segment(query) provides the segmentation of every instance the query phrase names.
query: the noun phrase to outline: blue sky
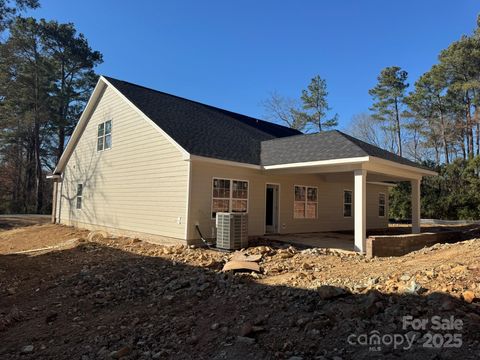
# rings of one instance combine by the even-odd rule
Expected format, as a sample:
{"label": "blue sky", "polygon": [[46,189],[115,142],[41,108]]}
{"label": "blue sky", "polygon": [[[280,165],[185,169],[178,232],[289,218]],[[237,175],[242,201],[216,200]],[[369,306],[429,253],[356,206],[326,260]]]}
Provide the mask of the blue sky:
{"label": "blue sky", "polygon": [[354,114],[368,111],[371,101],[368,91],[375,84],[378,73],[386,66],[397,65],[408,71],[411,84],[436,61],[439,51],[464,34],[470,33],[475,26],[480,3],[472,0],[407,0],[279,1],[175,0],[170,1],[140,0],[135,1],[84,0],[80,3],[62,0],[41,0],[42,8],[31,12],[32,16],[74,23],[79,31],[84,33],[93,48],[104,53],[104,63],[97,69],[100,73],[248,115],[263,118],[265,113],[261,103],[273,91],[296,98],[316,73],[327,80],[330,106],[340,115],[340,128],[345,128]]}

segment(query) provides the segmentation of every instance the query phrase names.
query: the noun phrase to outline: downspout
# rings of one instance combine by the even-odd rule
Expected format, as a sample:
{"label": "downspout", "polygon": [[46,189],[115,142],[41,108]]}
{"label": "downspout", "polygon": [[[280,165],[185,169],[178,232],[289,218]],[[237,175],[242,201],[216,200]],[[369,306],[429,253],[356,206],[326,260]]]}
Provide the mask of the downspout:
{"label": "downspout", "polygon": [[54,180],[53,183],[53,189],[52,204],[52,208],[51,223],[54,224],[56,223],[57,200],[58,182],[59,181]]}

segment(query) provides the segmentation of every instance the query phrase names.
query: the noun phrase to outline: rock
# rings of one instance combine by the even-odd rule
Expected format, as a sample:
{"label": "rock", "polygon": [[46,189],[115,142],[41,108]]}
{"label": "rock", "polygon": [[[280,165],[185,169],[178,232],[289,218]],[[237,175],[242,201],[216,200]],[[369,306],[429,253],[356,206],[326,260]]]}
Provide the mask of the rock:
{"label": "rock", "polygon": [[16,289],[12,287],[8,288],[7,287],[7,291],[9,295],[14,295],[16,293]]}
{"label": "rock", "polygon": [[47,323],[47,324],[52,322],[56,320],[58,316],[58,313],[54,312],[53,312],[46,316],[45,322]]}
{"label": "rock", "polygon": [[27,345],[23,347],[22,346],[21,353],[24,354],[32,353],[34,349],[34,346],[32,345]]}
{"label": "rock", "polygon": [[301,266],[301,268],[305,270],[309,270],[313,268],[312,267],[309,263],[304,262]]}
{"label": "rock", "polygon": [[316,289],[319,296],[322,300],[326,300],[345,295],[347,293],[345,289],[333,286],[325,285],[323,285]]}
{"label": "rock", "polygon": [[440,307],[440,309],[446,311],[450,311],[456,308],[456,304],[451,300],[449,299],[445,299],[447,300],[443,301]]}
{"label": "rock", "polygon": [[406,281],[410,280],[411,277],[409,275],[405,274],[401,276],[400,279],[402,281]]}
{"label": "rock", "polygon": [[255,339],[253,338],[241,336],[237,336],[236,340],[240,343],[248,344],[250,345],[255,343]]}
{"label": "rock", "polygon": [[474,292],[470,290],[466,290],[468,291],[463,292],[462,296],[464,300],[468,303],[472,303],[473,301],[476,297]]}
{"label": "rock", "polygon": [[219,328],[220,324],[218,323],[213,323],[210,327],[211,330],[217,330]]}
{"label": "rock", "polygon": [[110,353],[110,357],[115,359],[119,359],[127,355],[131,352],[131,348],[129,346],[125,346],[120,349],[116,351],[114,351]]}
{"label": "rock", "polygon": [[252,325],[250,322],[246,322],[248,323],[243,324],[240,330],[240,336],[244,337],[247,336],[253,332]]}
{"label": "rock", "polygon": [[414,280],[412,280],[409,285],[405,287],[405,292],[409,294],[414,294],[416,295],[422,293],[424,290],[421,285]]}
{"label": "rock", "polygon": [[199,339],[198,336],[192,335],[194,336],[191,336],[186,339],[186,343],[190,345],[193,345],[197,343]]}

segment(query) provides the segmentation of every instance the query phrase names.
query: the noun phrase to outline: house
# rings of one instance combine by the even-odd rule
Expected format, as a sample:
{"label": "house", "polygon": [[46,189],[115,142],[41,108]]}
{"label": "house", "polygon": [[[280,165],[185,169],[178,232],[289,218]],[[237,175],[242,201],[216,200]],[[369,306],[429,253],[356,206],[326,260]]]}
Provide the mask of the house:
{"label": "house", "polygon": [[316,134],[303,134],[295,130],[108,77],[101,76],[52,176],[54,182],[53,221],[64,224],[167,243],[192,243],[199,240],[196,225],[208,237],[215,237],[215,212],[241,212],[249,214],[249,237],[273,233],[293,233],[350,230],[354,229],[355,250],[365,252],[366,229],[386,227],[388,222],[388,192],[392,182],[408,180],[412,183],[413,232],[419,232],[420,208],[420,184],[422,177],[436,174],[415,163],[338,131],[327,131]]}

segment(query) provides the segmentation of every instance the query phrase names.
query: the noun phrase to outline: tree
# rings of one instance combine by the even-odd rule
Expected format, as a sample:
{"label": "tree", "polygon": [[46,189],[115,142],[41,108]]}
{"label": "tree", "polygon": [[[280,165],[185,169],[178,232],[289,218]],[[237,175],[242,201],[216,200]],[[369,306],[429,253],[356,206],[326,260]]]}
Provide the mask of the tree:
{"label": "tree", "polygon": [[52,63],[43,55],[42,32],[41,26],[32,18],[24,19],[19,17],[10,27],[10,36],[6,43],[2,45],[2,59],[0,65],[1,81],[0,86],[2,98],[2,106],[5,110],[4,115],[5,119],[17,124],[16,131],[12,133],[10,128],[4,129],[7,141],[25,148],[17,148],[18,152],[25,151],[26,160],[25,187],[24,191],[28,194],[33,188],[35,192],[34,198],[35,210],[38,214],[43,209],[44,189],[44,175],[42,157],[45,134],[43,133],[50,114],[50,101],[48,95],[51,89],[51,83]]}
{"label": "tree", "polygon": [[278,122],[291,128],[303,131],[306,126],[305,120],[297,115],[301,110],[301,106],[297,100],[289,98],[284,97],[276,92],[273,92],[268,99],[263,102],[263,106],[266,112],[266,118],[273,121]]}
{"label": "tree", "polygon": [[388,131],[388,127],[384,123],[373,118],[370,114],[365,113],[361,113],[353,116],[350,123],[348,132],[353,136],[366,142],[387,150],[393,152],[394,150],[394,140],[390,131]]}
{"label": "tree", "polygon": [[0,202],[8,203],[7,210],[0,211],[31,212],[41,213],[47,210],[49,200],[48,196],[49,192],[44,183],[46,172],[53,169],[63,149],[66,137],[70,135],[90,92],[93,88],[96,78],[93,68],[100,63],[102,58],[100,53],[91,49],[82,34],[77,34],[73,24],[60,24],[54,21],[18,18],[9,25],[9,36],[5,43],[0,45],[0,147],[1,151],[0,160],[0,189],[9,189],[10,196],[0,198]]}
{"label": "tree", "polygon": [[463,132],[467,155],[470,158],[480,153],[480,125],[478,112],[480,87],[480,43],[478,37],[478,28],[477,33],[473,36],[464,36],[459,40],[453,43],[446,49],[441,52],[439,58],[440,64],[445,72],[449,92],[454,93],[456,97],[461,99],[461,105],[463,108],[463,119],[459,118],[459,125]]}
{"label": "tree", "polygon": [[17,0],[13,1],[9,0],[0,0],[0,33],[6,29],[12,22],[16,16],[27,9],[34,9],[39,7],[40,5],[38,0]]}
{"label": "tree", "polygon": [[60,24],[55,21],[47,22],[41,19],[40,24],[43,32],[46,54],[54,63],[54,85],[52,96],[54,103],[52,127],[58,136],[55,152],[57,163],[63,153],[66,137],[70,136],[84,106],[98,78],[93,69],[102,62],[102,56],[100,52],[91,49],[83,34],[78,34],[72,23]]}
{"label": "tree", "polygon": [[327,112],[331,109],[328,104],[327,98],[328,94],[326,81],[318,75],[311,79],[311,81],[307,89],[303,90],[301,97],[303,111],[296,112],[295,116],[300,118],[306,125],[310,124],[318,128],[319,131],[329,128],[334,127],[338,125],[338,114],[335,114],[331,119],[326,119]]}
{"label": "tree", "polygon": [[406,81],[409,74],[396,65],[382,70],[379,76],[377,85],[368,92],[374,98],[374,103],[371,108],[373,112],[373,117],[378,120],[390,123],[389,129],[396,135],[396,143],[398,155],[402,156],[402,131],[400,115],[401,114],[403,101],[408,84]]}
{"label": "tree", "polygon": [[416,81],[414,90],[405,98],[404,102],[408,105],[408,110],[404,112],[404,116],[413,118],[412,125],[416,127],[418,134],[424,138],[425,143],[434,148],[436,155],[436,163],[440,165],[440,149],[443,149],[443,158],[447,165],[450,161],[450,151],[453,128],[450,119],[450,115],[449,103],[446,94],[447,84],[443,67],[439,65],[434,65],[431,70],[423,75]]}

